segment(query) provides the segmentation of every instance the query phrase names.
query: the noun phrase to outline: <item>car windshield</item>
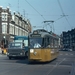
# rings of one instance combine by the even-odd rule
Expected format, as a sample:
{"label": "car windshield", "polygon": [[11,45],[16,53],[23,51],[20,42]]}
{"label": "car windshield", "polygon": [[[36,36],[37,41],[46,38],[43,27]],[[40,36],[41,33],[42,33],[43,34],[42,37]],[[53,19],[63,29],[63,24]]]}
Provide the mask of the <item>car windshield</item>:
{"label": "car windshield", "polygon": [[40,48],[42,45],[42,38],[30,38],[30,48]]}
{"label": "car windshield", "polygon": [[22,46],[22,44],[20,43],[10,43],[9,46],[9,48],[21,48]]}

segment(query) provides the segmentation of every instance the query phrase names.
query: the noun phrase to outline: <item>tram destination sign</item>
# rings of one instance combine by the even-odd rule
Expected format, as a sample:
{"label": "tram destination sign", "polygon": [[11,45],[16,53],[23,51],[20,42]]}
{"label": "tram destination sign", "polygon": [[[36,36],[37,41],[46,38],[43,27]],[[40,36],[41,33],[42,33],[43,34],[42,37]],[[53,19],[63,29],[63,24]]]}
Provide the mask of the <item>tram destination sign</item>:
{"label": "tram destination sign", "polygon": [[30,36],[35,37],[40,37],[42,35],[38,34],[33,34]]}

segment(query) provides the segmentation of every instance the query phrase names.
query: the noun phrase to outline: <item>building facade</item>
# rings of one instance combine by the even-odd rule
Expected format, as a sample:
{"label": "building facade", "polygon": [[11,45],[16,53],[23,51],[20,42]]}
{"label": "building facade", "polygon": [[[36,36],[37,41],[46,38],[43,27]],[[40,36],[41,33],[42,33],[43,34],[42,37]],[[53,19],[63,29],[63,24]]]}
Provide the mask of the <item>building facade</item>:
{"label": "building facade", "polygon": [[19,13],[14,12],[12,16],[10,9],[9,11],[9,8],[3,9],[1,6],[0,8],[0,43],[2,39],[4,39],[8,40],[8,42],[12,41],[15,35],[20,36],[28,36],[28,35],[32,30],[30,21],[27,19],[23,18],[23,16]]}
{"label": "building facade", "polygon": [[70,30],[72,31],[63,32],[62,40],[64,40],[62,42],[64,43],[62,44],[64,49],[65,48],[70,48],[74,50],[75,50],[75,29]]}

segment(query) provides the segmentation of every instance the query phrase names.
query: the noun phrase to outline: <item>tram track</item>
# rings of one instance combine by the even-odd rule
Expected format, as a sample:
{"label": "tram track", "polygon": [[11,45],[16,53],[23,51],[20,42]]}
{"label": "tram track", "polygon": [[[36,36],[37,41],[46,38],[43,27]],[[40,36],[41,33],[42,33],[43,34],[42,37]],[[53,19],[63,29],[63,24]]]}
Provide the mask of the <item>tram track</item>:
{"label": "tram track", "polygon": [[[39,66],[29,72],[32,74],[34,72],[42,70],[40,71],[43,71],[43,67],[44,68],[48,70],[45,70],[45,74],[42,75],[50,75],[53,71],[59,67],[66,67],[70,68],[70,66],[68,65],[61,65],[61,63],[63,63],[66,59],[67,58],[63,58],[63,59],[59,61],[55,61],[55,60],[51,62],[55,62],[57,63],[53,64],[50,62],[46,64],[42,64],[38,65]],[[28,75],[29,75],[29,74],[28,73]]]}
{"label": "tram track", "polygon": [[[36,66],[36,64],[35,65],[36,66],[35,69],[31,70],[30,73],[28,75],[32,74],[35,75],[35,73],[37,73],[37,72],[44,72],[44,73],[42,73],[43,75],[56,75],[54,73],[56,73],[57,71],[58,75],[60,75],[60,73],[58,73],[58,72],[62,72],[63,73],[65,68],[65,72],[67,72],[67,74],[66,75],[68,74],[69,75],[71,74],[69,72],[71,71],[72,66],[71,63],[69,63],[67,64],[65,63],[66,61],[69,62],[67,59],[67,58],[60,59],[60,58],[54,60],[47,63],[45,63],[43,64],[41,63],[39,64],[37,62],[38,66]],[[40,73],[38,73],[38,75],[41,75]],[[61,75],[63,75],[63,74],[61,74]],[[60,69],[61,69],[61,70]],[[60,70],[60,71],[59,71]]]}
{"label": "tram track", "polygon": [[64,61],[65,61],[66,58],[62,58],[64,59],[62,60],[61,61],[56,63],[53,68],[46,73],[46,75],[48,75],[52,72]]}
{"label": "tram track", "polygon": [[[0,57],[0,66],[3,68],[0,69],[1,73],[0,74],[2,75],[6,74],[7,75],[11,75],[9,74],[14,75],[15,73],[15,75],[19,74],[17,75],[74,75],[75,65],[71,63],[75,63],[74,60],[75,55],[74,57],[74,55],[72,56],[68,54],[66,57],[65,53],[66,54],[65,52],[63,56],[59,55],[59,57],[49,62],[43,63],[45,62],[41,63],[43,62],[38,62],[28,63],[28,59],[24,60],[7,60],[9,59],[5,56],[6,57]],[[5,72],[1,72],[4,70],[5,70]],[[18,70],[18,74],[17,72]]]}

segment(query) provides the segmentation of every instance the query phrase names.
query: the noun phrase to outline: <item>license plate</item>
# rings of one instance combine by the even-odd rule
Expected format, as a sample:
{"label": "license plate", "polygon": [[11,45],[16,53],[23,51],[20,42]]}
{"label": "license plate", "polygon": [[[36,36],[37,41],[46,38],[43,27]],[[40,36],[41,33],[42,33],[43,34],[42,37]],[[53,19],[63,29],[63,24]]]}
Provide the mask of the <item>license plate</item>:
{"label": "license plate", "polygon": [[17,55],[13,55],[11,56],[15,56]]}

